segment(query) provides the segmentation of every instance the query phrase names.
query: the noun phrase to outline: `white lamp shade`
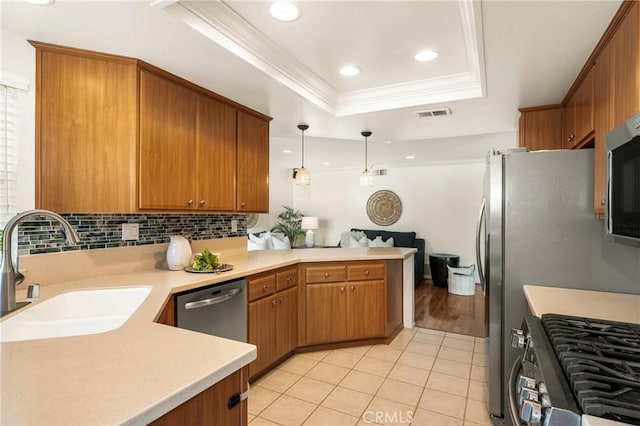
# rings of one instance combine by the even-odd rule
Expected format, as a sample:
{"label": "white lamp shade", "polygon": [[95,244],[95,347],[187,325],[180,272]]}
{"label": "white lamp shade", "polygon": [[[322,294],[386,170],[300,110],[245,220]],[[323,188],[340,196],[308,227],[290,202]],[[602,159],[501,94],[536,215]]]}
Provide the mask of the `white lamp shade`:
{"label": "white lamp shade", "polygon": [[301,229],[317,229],[319,228],[319,224],[318,219],[317,217],[306,217],[306,216],[302,218],[301,225]]}
{"label": "white lamp shade", "polygon": [[307,169],[303,167],[302,167],[298,169],[297,168],[295,180],[296,185],[310,185],[310,175]]}
{"label": "white lamp shade", "polygon": [[366,170],[361,173],[360,178],[360,185],[363,186],[372,186],[373,184],[373,177],[369,171],[367,170]]}

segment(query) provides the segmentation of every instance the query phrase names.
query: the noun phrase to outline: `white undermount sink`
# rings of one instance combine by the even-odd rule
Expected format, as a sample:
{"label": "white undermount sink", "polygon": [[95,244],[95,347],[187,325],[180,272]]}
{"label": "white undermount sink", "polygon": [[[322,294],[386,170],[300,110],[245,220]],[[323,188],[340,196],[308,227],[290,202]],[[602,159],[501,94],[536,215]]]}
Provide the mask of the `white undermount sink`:
{"label": "white undermount sink", "polygon": [[5,342],[72,336],[101,333],[119,328],[127,321],[147,297],[151,290],[151,286],[140,286],[138,287],[127,287],[71,291],[60,294],[42,302],[26,308],[21,312],[0,323],[0,341]]}

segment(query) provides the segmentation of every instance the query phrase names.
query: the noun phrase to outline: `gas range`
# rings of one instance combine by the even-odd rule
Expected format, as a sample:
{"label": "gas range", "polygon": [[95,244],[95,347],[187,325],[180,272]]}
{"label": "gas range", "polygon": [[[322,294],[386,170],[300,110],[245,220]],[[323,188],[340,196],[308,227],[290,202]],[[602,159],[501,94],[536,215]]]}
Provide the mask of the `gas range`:
{"label": "gas range", "polygon": [[513,330],[512,344],[524,350],[523,357],[513,366],[509,391],[512,422],[516,424],[564,425],[609,424],[629,424],[640,425],[640,325],[552,314],[546,314],[540,319],[528,315],[524,321],[522,330]]}

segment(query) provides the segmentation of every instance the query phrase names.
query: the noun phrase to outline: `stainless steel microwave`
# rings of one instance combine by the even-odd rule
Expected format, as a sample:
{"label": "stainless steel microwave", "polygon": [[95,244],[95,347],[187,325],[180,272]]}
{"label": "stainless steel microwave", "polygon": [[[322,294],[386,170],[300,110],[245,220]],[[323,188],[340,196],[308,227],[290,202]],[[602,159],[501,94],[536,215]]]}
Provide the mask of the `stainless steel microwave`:
{"label": "stainless steel microwave", "polygon": [[616,241],[640,247],[640,111],[606,135],[606,152],[607,158],[606,165],[606,176],[607,192],[605,208],[605,225],[607,234],[611,235]]}

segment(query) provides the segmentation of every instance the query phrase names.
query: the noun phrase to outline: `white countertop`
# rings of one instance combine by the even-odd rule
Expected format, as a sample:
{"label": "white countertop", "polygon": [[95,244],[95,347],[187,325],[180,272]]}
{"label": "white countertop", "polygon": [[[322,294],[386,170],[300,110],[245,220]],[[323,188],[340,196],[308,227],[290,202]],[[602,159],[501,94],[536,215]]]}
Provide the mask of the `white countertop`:
{"label": "white countertop", "polygon": [[[234,270],[220,274],[195,274],[157,269],[69,281],[41,287],[40,297],[33,305],[63,292],[80,289],[146,285],[152,286],[152,291],[140,307],[122,327],[107,333],[70,337],[1,343],[0,347],[1,425],[57,424],[89,425],[102,424],[144,424],[164,414],[255,359],[257,349],[252,345],[153,323],[170,294],[302,262],[390,259],[405,259],[414,253],[415,249],[389,248],[337,249],[319,249],[260,251],[224,258],[224,262],[234,265]],[[18,291],[18,301],[25,297],[25,289]]]}
{"label": "white countertop", "polygon": [[546,313],[551,313],[614,321],[640,324],[640,295],[627,294],[552,287],[529,285],[524,285],[524,291],[525,297],[533,314],[539,317]]}

